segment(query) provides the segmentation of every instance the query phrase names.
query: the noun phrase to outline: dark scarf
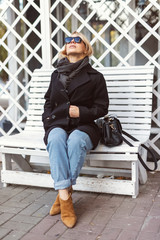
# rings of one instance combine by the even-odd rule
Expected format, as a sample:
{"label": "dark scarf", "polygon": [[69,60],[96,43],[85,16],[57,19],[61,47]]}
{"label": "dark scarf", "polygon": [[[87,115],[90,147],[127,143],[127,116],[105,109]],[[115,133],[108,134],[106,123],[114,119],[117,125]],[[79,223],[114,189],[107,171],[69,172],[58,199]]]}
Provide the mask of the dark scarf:
{"label": "dark scarf", "polygon": [[57,70],[59,75],[59,79],[66,89],[69,87],[70,82],[72,78],[78,74],[81,70],[83,68],[89,63],[89,59],[90,58],[86,57],[85,58],[74,63],[70,63],[68,59],[66,58],[61,59],[58,63],[57,66]]}

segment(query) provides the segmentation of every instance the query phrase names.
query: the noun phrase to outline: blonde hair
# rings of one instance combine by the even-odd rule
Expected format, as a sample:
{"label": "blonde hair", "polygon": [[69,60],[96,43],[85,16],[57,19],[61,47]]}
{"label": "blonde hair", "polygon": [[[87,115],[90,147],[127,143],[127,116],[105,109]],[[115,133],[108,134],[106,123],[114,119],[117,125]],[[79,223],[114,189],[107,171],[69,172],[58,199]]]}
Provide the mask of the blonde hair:
{"label": "blonde hair", "polygon": [[[72,33],[71,36],[75,35],[80,37],[84,43],[85,44],[85,48],[86,50],[84,54],[84,58],[86,56],[90,57],[93,53],[93,49],[89,41],[88,40],[82,33],[76,31]],[[60,52],[59,53],[59,59],[67,57],[66,46],[65,44],[65,49]]]}

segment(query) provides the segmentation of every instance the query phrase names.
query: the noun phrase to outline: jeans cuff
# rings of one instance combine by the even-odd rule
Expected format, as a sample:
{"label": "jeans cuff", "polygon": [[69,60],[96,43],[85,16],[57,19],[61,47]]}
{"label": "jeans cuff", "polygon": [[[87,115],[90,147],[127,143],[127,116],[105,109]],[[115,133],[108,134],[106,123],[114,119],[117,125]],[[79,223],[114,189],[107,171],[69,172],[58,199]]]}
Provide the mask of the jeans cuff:
{"label": "jeans cuff", "polygon": [[72,179],[71,182],[72,185],[76,185],[76,179]]}
{"label": "jeans cuff", "polygon": [[58,190],[65,189],[71,186],[72,184],[70,179],[68,179],[66,180],[59,181],[55,183],[54,182],[54,186],[55,190]]}

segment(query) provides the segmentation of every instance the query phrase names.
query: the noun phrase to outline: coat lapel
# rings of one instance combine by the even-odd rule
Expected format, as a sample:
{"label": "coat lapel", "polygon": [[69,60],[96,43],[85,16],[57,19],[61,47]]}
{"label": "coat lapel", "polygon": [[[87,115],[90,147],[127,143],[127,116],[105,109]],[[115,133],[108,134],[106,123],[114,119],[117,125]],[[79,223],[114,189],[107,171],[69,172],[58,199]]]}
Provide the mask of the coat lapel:
{"label": "coat lapel", "polygon": [[58,92],[64,97],[68,100],[68,94],[63,85],[59,80],[58,77],[58,73],[59,72],[55,71],[56,74],[54,87],[55,87],[57,92]]}
{"label": "coat lapel", "polygon": [[89,75],[86,71],[82,71],[79,73],[71,80],[68,90],[69,95],[78,87],[79,87],[84,84],[85,84],[90,81],[90,79]]}

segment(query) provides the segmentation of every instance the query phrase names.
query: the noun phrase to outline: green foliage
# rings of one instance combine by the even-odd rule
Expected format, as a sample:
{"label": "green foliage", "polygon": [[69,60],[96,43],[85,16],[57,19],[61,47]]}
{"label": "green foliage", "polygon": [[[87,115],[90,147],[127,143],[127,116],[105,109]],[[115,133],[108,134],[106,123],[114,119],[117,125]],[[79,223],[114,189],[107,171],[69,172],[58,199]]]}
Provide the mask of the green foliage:
{"label": "green foliage", "polygon": [[[4,62],[4,61],[7,57],[8,54],[6,49],[1,45],[0,46],[0,62]],[[1,39],[4,35],[6,31],[6,27],[1,21],[0,24],[0,37]],[[2,78],[2,80],[6,81],[8,77],[7,73],[2,69],[0,72],[0,78]],[[7,44],[7,40],[5,40],[4,43]]]}

